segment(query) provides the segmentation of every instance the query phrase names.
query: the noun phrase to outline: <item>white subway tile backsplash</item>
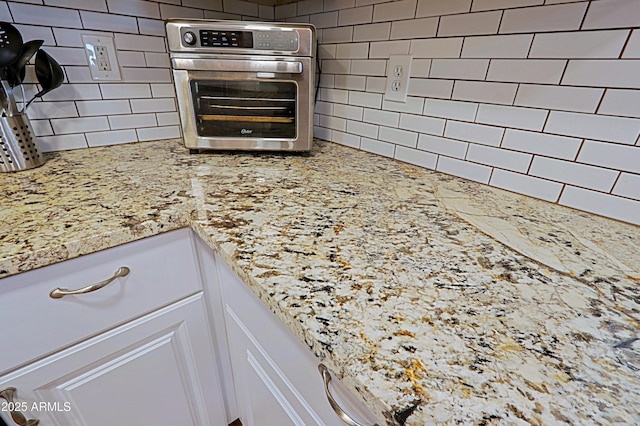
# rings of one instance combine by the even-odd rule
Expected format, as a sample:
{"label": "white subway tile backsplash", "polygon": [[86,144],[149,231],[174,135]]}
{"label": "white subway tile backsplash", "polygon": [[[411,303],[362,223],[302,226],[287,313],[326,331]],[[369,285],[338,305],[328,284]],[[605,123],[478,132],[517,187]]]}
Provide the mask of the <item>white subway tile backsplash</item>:
{"label": "white subway tile backsplash", "polygon": [[320,126],[329,128],[333,130],[344,131],[346,130],[346,126],[347,120],[340,118],[332,116],[326,116],[323,115],[319,116],[320,120]]}
{"label": "white subway tile backsplash", "polygon": [[199,9],[166,4],[160,4],[160,12],[162,20],[167,19],[181,18],[188,19],[203,19],[205,16],[203,10]]}
{"label": "white subway tile backsplash", "polygon": [[428,78],[431,66],[432,60],[430,59],[413,59],[412,63],[410,75],[412,77],[424,78]]}
{"label": "white subway tile backsplash", "polygon": [[49,120],[45,119],[46,120],[30,120],[32,130],[34,135],[39,137],[44,136],[50,136],[54,134]]}
{"label": "white subway tile backsplash", "polygon": [[108,8],[110,13],[117,14],[135,16],[150,18],[160,19],[160,13],[159,4],[151,1],[135,0],[107,0]]}
{"label": "white subway tile backsplash", "polygon": [[533,6],[542,5],[544,2],[544,0],[474,0],[472,6],[471,11],[477,11],[488,10],[501,9],[522,7],[529,6]]}
{"label": "white subway tile backsplash", "polygon": [[469,12],[471,9],[472,0],[449,0],[445,1],[423,0],[419,0],[417,6],[416,17],[435,16],[454,14]]}
{"label": "white subway tile backsplash", "polygon": [[161,127],[152,127],[148,128],[136,129],[139,141],[143,141],[164,139],[177,138],[181,136],[181,135],[179,126],[163,126]]}
{"label": "white subway tile backsplash", "polygon": [[640,118],[640,90],[629,90],[607,89],[603,100],[598,111],[599,114],[631,117]]}
{"label": "white subway tile backsplash", "polygon": [[317,114],[331,115],[333,110],[333,104],[329,102],[326,102],[318,100],[315,104],[314,111]]}
{"label": "white subway tile backsplash", "polygon": [[109,130],[108,119],[102,115],[101,117],[86,117],[70,118],[52,119],[51,121],[52,127],[56,135],[62,135],[78,133],[91,132],[106,130]]}
{"label": "white subway tile backsplash", "polygon": [[438,28],[438,37],[479,35],[496,34],[502,18],[502,11],[490,11],[488,12],[482,12],[442,16]]}
{"label": "white subway tile backsplash", "polygon": [[59,135],[40,137],[37,140],[37,144],[40,151],[45,152],[60,151],[84,148],[89,148],[84,134],[73,134],[71,135]]}
{"label": "white subway tile backsplash", "polygon": [[500,144],[505,130],[503,128],[470,123],[448,120],[446,126],[444,135],[450,138],[494,146],[499,146]]}
{"label": "white subway tile backsplash", "polygon": [[384,76],[386,71],[386,66],[387,60],[381,59],[371,59],[367,60],[351,60],[351,74],[357,75],[372,76]]}
{"label": "white subway tile backsplash", "polygon": [[10,22],[12,19],[11,14],[9,10],[8,5],[6,2],[2,2],[1,4],[0,2],[0,20]]}
{"label": "white subway tile backsplash", "polygon": [[437,135],[443,135],[445,124],[445,120],[437,118],[428,117],[420,115],[402,113],[401,116],[399,126],[401,129],[414,131],[416,132]]}
{"label": "white subway tile backsplash", "polygon": [[631,88],[640,89],[640,60],[570,60],[562,80],[562,85],[572,85],[623,88]]}
{"label": "white subway tile backsplash", "polygon": [[517,84],[505,83],[482,82],[466,81],[455,81],[452,98],[456,100],[502,104],[507,105],[511,105],[515,98],[517,88]]}
{"label": "white subway tile backsplash", "polygon": [[164,112],[176,111],[175,99],[171,98],[159,98],[155,99],[132,99],[130,100],[132,112],[135,113]]}
{"label": "white subway tile backsplash", "polygon": [[136,130],[130,129],[128,130],[124,130],[100,132],[86,133],[86,136],[89,147],[105,146],[126,143],[137,142],[138,140]]}
{"label": "white subway tile backsplash", "polygon": [[386,78],[382,77],[368,76],[366,79],[366,91],[376,93],[384,93],[386,89]]}
{"label": "white subway tile backsplash", "polygon": [[578,30],[581,24],[587,8],[588,2],[583,0],[583,2],[523,8],[505,10],[500,27],[500,33],[529,33],[534,32],[557,31]]}
{"label": "white subway tile backsplash", "polygon": [[126,114],[131,113],[130,105],[128,100],[95,100],[93,101],[76,101],[76,106],[81,117],[82,116],[95,116],[119,114]]}
{"label": "white subway tile backsplash", "polygon": [[585,141],[583,146],[579,153],[577,162],[594,165],[640,174],[640,146],[628,146],[603,142],[593,141]]}
{"label": "white subway tile backsplash", "polygon": [[582,143],[582,139],[559,136],[535,132],[512,129],[507,129],[504,136],[501,146],[505,148],[541,155],[568,160],[575,160]]}
{"label": "white subway tile backsplash", "polygon": [[495,105],[484,104],[479,106],[476,121],[483,123],[513,128],[528,130],[542,130],[548,113],[546,110]]}
{"label": "white subway tile backsplash", "polygon": [[622,57],[626,59],[631,58],[640,59],[640,29],[635,29],[632,34],[624,50]]}
{"label": "white subway tile backsplash", "polygon": [[135,17],[116,15],[105,13],[89,12],[81,11],[80,13],[83,26],[86,29],[92,30],[113,31],[128,33],[138,33],[137,21]]}
{"label": "white subway tile backsplash", "polygon": [[369,43],[348,43],[344,44],[338,44],[336,48],[335,59],[367,59],[369,52]]}
{"label": "white subway tile backsplash", "polygon": [[431,78],[455,79],[470,80],[484,80],[489,64],[489,59],[434,59],[431,64],[430,73]]}
{"label": "white subway tile backsplash", "polygon": [[355,135],[350,134],[335,130],[332,130],[332,140],[337,143],[343,145],[358,149],[360,145],[360,137]]}
{"label": "white subway tile backsplash", "polygon": [[158,125],[156,114],[150,113],[146,114],[133,114],[110,116],[108,118],[110,128],[114,130],[125,129],[130,129],[148,127],[154,127]]}
{"label": "white subway tile backsplash", "polygon": [[[28,25],[15,24],[15,26],[20,32],[22,34],[23,40],[27,40],[38,39],[44,40],[43,46],[49,46],[56,45],[57,37],[54,38],[54,29],[40,26]],[[7,21],[11,21],[10,17],[4,18],[4,20],[0,13],[0,19]],[[57,45],[62,46],[58,41]],[[76,30],[69,30],[72,31],[78,31]]]}
{"label": "white subway tile backsplash", "polygon": [[466,160],[508,170],[525,173],[528,169],[533,155],[508,150],[496,147],[485,146],[471,143],[467,151]]}
{"label": "white subway tile backsplash", "polygon": [[640,174],[621,173],[621,174],[611,194],[613,194],[629,198],[632,198],[636,200],[640,200]]}
{"label": "white subway tile backsplash", "polygon": [[619,173],[618,171],[561,160],[542,157],[535,157],[531,166],[529,173],[530,175],[600,191],[607,192],[611,191]]}
{"label": "white subway tile backsplash", "polygon": [[165,68],[169,69],[170,65],[169,54],[165,53],[145,52],[144,55],[147,68],[148,67]]}
{"label": "white subway tile backsplash", "polygon": [[518,34],[516,35],[500,35],[469,37],[465,38],[462,50],[461,57],[466,58],[526,58],[528,54],[533,38],[533,34]]}
{"label": "white subway tile backsplash", "polygon": [[[361,92],[353,91],[349,91],[349,104],[371,108],[380,108],[382,104],[382,95],[374,93]],[[334,108],[335,111],[335,105]]]}
{"label": "white subway tile backsplash", "polygon": [[151,93],[154,98],[167,98],[176,96],[174,85],[170,83],[164,84],[151,84]]}
{"label": "white subway tile backsplash", "polygon": [[331,11],[333,12],[322,13],[311,15],[310,19],[310,23],[314,25],[319,29],[328,28],[333,28],[337,26],[338,22],[338,11]]}
{"label": "white subway tile backsplash", "polygon": [[373,10],[373,6],[366,6],[362,7],[339,10],[338,21],[338,26],[352,25],[363,24],[372,22]]}
{"label": "white subway tile backsplash", "polygon": [[601,59],[610,58],[618,58],[624,46],[629,34],[629,30],[614,30],[612,31],[588,31],[542,34],[535,35],[529,56],[531,58],[576,58],[580,59],[593,58]]}
{"label": "white subway tile backsplash", "polygon": [[640,3],[636,0],[601,0],[592,2],[583,25],[583,29],[615,28],[628,27],[638,27],[638,16],[640,16]]}
{"label": "white subway tile backsplash", "polygon": [[121,74],[124,80],[133,83],[168,83],[172,82],[170,70],[165,68],[121,68]]}
{"label": "white subway tile backsplash", "polygon": [[118,50],[130,50],[146,52],[166,52],[164,38],[151,36],[130,34],[115,33],[115,44]]}
{"label": "white subway tile backsplash", "polygon": [[404,146],[415,148],[417,144],[418,136],[416,132],[401,130],[399,129],[380,126],[378,136],[379,139],[385,141],[393,143]]}
{"label": "white subway tile backsplash", "polygon": [[64,66],[68,65],[75,66],[88,66],[89,64],[87,58],[85,54],[84,49],[80,48],[60,47],[47,47],[43,49],[53,57],[59,64]]}
{"label": "white subway tile backsplash", "polygon": [[353,36],[353,27],[347,26],[348,27],[329,28],[322,30],[319,38],[320,42],[325,43],[342,43],[354,41]]}
{"label": "white subway tile backsplash", "polygon": [[515,102],[515,105],[549,109],[590,113],[594,113],[604,93],[604,89],[600,88],[573,87],[565,86],[537,85],[521,84],[518,90]]}
{"label": "white subway tile backsplash", "polygon": [[391,30],[390,39],[411,39],[435,37],[439,21],[438,17],[431,17],[429,18],[414,19],[408,20],[394,21],[391,25]]}
{"label": "white subway tile backsplash", "polygon": [[36,119],[47,119],[60,118],[77,117],[78,113],[74,102],[64,101],[66,102],[54,102],[46,101],[48,102],[37,101],[31,105],[28,111],[28,116],[31,120]]}
{"label": "white subway tile backsplash", "polygon": [[428,98],[435,98],[450,99],[452,94],[454,82],[453,80],[432,79],[420,78],[412,78],[409,83],[408,92],[409,96],[418,96]]}
{"label": "white subway tile backsplash", "polygon": [[430,169],[435,169],[438,160],[438,156],[434,154],[403,146],[396,145],[394,158],[400,161]]}
{"label": "white subway tile backsplash", "polygon": [[640,203],[629,199],[575,187],[567,186],[563,192],[559,204],[585,211],[636,224],[640,224]]}
{"label": "white subway tile backsplash", "polygon": [[492,168],[488,166],[473,163],[466,161],[444,156],[439,156],[436,170],[445,173],[481,183],[488,183],[492,173]]}
{"label": "white subway tile backsplash", "polygon": [[121,51],[117,53],[118,61],[121,67],[146,67],[145,55],[143,52],[125,51]]}
{"label": "white subway tile backsplash", "polygon": [[139,30],[141,35],[158,36],[163,36],[165,33],[165,29],[163,21],[142,18],[138,18],[138,24]]}
{"label": "white subway tile backsplash", "polygon": [[380,23],[364,25],[358,25],[353,28],[353,42],[368,41],[389,40],[390,33],[391,27],[391,23],[386,22],[384,23]]}
{"label": "white subway tile backsplash", "polygon": [[379,140],[362,137],[360,143],[360,149],[369,152],[384,156],[386,157],[393,158],[395,151],[396,146],[395,144],[379,141]]}
{"label": "white subway tile backsplash", "polygon": [[418,149],[455,158],[464,159],[466,155],[469,143],[451,139],[435,136],[420,134],[417,147]]}
{"label": "white subway tile backsplash", "polygon": [[463,38],[457,37],[450,37],[452,38],[434,39],[415,39],[411,41],[410,52],[415,58],[459,58],[463,42]]}
{"label": "white subway tile backsplash", "polygon": [[373,18],[373,22],[388,21],[393,21],[414,18],[416,11],[416,0],[398,0],[391,3],[378,4],[374,5]]}
{"label": "white subway tile backsplash", "polygon": [[563,184],[522,174],[499,169],[495,169],[492,174],[489,184],[496,187],[526,195],[552,202],[557,201],[563,186]]}
{"label": "white subway tile backsplash", "polygon": [[334,87],[338,89],[342,89],[360,91],[366,91],[366,77],[362,76],[354,75],[334,75]]}
{"label": "white subway tile backsplash", "polygon": [[318,125],[314,125],[313,132],[315,138],[324,139],[322,140],[332,141],[332,137],[331,136],[332,130],[331,130],[327,128],[321,127]]}
{"label": "white subway tile backsplash", "polygon": [[347,59],[326,59],[322,61],[322,72],[326,74],[350,74],[351,61]]}
{"label": "white subway tile backsplash", "polygon": [[82,23],[80,19],[80,14],[78,10],[67,9],[61,8],[37,5],[33,5],[11,2],[9,6],[13,22],[20,24],[38,25],[48,27],[82,28]]}
{"label": "white subway tile backsplash", "polygon": [[292,3],[293,4],[280,5],[275,7],[275,20],[281,20],[291,17],[295,17],[297,13],[296,4]]}
{"label": "white subway tile backsplash", "polygon": [[408,54],[410,49],[410,40],[398,40],[394,41],[386,41],[370,42],[369,58],[387,58],[392,55],[397,55]]}
{"label": "white subway tile backsplash", "polygon": [[350,105],[339,104],[335,104],[333,108],[333,115],[338,117],[350,119],[355,120],[362,120],[363,114],[363,108]]}
{"label": "white subway tile backsplash", "polygon": [[63,84],[63,85],[43,96],[43,99],[47,101],[63,101],[86,100],[101,99],[99,88],[97,84]]}
{"label": "white subway tile backsplash", "polygon": [[567,112],[551,111],[548,121],[545,127],[545,132],[585,138],[591,138],[606,141],[616,142],[630,145],[634,144],[640,132],[640,119],[615,117],[591,114],[571,113]]}
{"label": "white subway tile backsplash", "polygon": [[347,104],[348,102],[349,92],[345,90],[333,89],[322,89],[322,87],[319,91],[319,99],[323,101],[335,103],[340,103]]}
{"label": "white subway tile backsplash", "polygon": [[304,0],[297,2],[297,15],[307,15],[319,13],[323,12],[323,3],[316,0]]}
{"label": "white subway tile backsplash", "polygon": [[414,97],[408,96],[406,102],[399,102],[384,100],[382,105],[382,109],[390,111],[394,111],[407,113],[412,114],[420,114],[424,106],[424,99],[418,97]]}
{"label": "white subway tile backsplash", "polygon": [[99,85],[99,91],[104,99],[126,99],[149,98],[152,96],[149,84],[133,84],[127,83],[123,84],[119,83],[107,83]]}
{"label": "white subway tile backsplash", "polygon": [[522,83],[559,84],[564,70],[567,64],[567,60],[545,60],[523,59],[491,59],[486,80],[490,81]]}
{"label": "white subway tile backsplash", "polygon": [[477,113],[478,104],[474,103],[435,99],[427,99],[425,103],[424,114],[426,115],[452,119],[466,121],[475,121],[476,111]]}
{"label": "white subway tile backsplash", "polygon": [[350,133],[365,137],[374,139],[378,137],[378,126],[373,124],[366,123],[358,121],[348,120],[346,130],[349,134]]}
{"label": "white subway tile backsplash", "polygon": [[384,111],[377,109],[369,109],[365,108],[364,111],[363,120],[368,123],[377,124],[389,127],[398,127],[400,118],[400,114],[396,112]]}
{"label": "white subway tile backsplash", "polygon": [[[256,3],[242,0],[228,1],[223,1],[223,6],[224,12],[247,16],[257,17],[259,15],[258,6]],[[203,0],[201,0],[196,4],[192,5],[198,7],[205,9],[207,8],[206,4],[209,3]]]}

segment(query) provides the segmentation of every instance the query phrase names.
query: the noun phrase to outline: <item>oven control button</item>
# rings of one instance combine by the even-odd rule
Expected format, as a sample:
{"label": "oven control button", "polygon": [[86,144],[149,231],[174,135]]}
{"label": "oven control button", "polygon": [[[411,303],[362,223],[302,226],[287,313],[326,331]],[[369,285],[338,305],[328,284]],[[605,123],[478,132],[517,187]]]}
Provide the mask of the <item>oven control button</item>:
{"label": "oven control button", "polygon": [[193,32],[189,31],[183,34],[183,41],[188,45],[195,45],[196,41],[197,41],[196,36]]}

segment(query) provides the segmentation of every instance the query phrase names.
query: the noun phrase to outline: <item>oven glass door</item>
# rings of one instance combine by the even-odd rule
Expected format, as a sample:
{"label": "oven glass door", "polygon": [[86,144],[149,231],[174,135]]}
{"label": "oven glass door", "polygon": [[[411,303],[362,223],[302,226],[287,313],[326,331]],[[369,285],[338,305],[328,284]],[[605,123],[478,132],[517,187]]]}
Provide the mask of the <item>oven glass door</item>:
{"label": "oven glass door", "polygon": [[297,135],[296,113],[297,109],[297,84],[291,81],[249,80],[220,80],[212,79],[200,80],[190,80],[190,86],[194,111],[196,132],[199,137],[278,138],[295,139]]}

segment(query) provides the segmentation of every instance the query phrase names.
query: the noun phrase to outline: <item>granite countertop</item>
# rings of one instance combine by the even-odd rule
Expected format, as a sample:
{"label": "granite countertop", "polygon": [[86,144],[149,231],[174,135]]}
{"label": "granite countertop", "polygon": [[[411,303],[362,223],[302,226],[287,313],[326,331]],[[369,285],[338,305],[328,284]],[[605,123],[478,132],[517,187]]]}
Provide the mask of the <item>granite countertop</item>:
{"label": "granite countertop", "polygon": [[311,155],[205,153],[191,156],[178,139],[49,154],[48,163],[37,169],[0,176],[0,278],[185,226],[191,226],[299,338],[308,345],[379,418],[390,424],[640,424],[640,228],[459,179],[330,143],[317,141]]}

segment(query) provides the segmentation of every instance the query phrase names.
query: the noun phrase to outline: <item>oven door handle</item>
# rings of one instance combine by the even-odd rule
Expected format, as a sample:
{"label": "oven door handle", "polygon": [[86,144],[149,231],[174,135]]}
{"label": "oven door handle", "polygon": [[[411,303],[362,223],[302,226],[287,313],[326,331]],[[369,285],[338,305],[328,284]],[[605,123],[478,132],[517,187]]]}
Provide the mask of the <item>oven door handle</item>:
{"label": "oven door handle", "polygon": [[302,62],[292,61],[271,61],[249,60],[232,60],[210,59],[202,59],[172,58],[171,62],[174,69],[193,71],[214,71],[237,72],[257,72],[286,73],[301,74],[303,70]]}

